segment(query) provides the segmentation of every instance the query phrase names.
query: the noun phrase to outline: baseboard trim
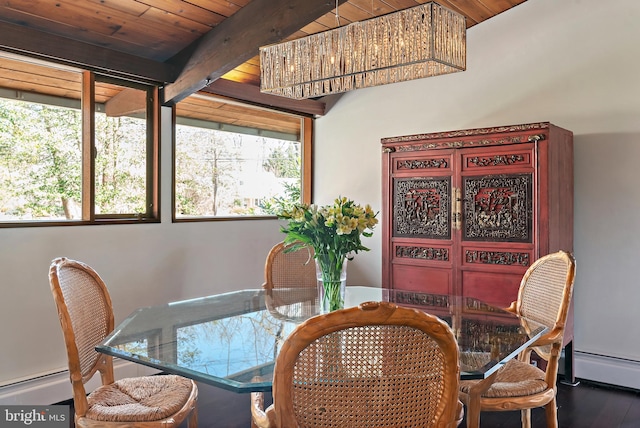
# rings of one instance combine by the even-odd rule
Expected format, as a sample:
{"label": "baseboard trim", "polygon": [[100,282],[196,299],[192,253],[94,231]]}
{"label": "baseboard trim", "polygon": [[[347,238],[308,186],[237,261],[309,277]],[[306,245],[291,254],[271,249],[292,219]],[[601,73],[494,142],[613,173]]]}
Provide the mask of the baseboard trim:
{"label": "baseboard trim", "polygon": [[[609,385],[640,390],[640,362],[576,351],[574,355],[574,371],[577,378]],[[72,398],[72,393],[68,371],[60,372],[32,379],[25,380],[9,385],[0,388],[0,405],[48,405],[61,402]],[[159,372],[158,370],[138,364],[114,359],[114,371],[117,379],[127,377],[155,374]],[[87,386],[87,390],[93,390],[100,384],[99,376],[95,376]]]}
{"label": "baseboard trim", "polygon": [[581,352],[577,351],[574,355],[574,371],[577,378],[588,380],[610,385],[640,390],[640,362],[613,357]]}
{"label": "baseboard trim", "polygon": [[[0,405],[48,405],[57,403],[72,399],[72,391],[68,370],[32,379],[23,380],[0,388]],[[148,375],[158,373],[158,370],[138,364],[121,360],[114,359],[114,372],[116,379],[128,377]],[[87,383],[87,390],[91,391],[100,385],[100,379],[98,374]]]}

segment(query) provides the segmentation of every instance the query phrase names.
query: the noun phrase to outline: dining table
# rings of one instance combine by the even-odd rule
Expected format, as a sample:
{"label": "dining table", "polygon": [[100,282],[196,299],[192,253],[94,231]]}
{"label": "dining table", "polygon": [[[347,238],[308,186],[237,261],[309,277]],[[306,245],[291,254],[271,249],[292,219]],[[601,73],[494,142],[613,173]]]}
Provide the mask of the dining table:
{"label": "dining table", "polygon": [[[261,288],[234,291],[137,309],[119,324],[95,349],[99,352],[155,368],[163,372],[177,374],[211,385],[239,393],[271,390],[275,362],[283,343],[294,329],[306,320],[319,314],[318,293],[314,287],[266,290]],[[344,300],[346,308],[370,301],[385,301],[426,312],[442,319],[451,327],[460,348],[460,379],[490,379],[499,368],[547,331],[547,327],[471,297],[435,294],[414,290],[390,289],[368,286],[347,286]]]}

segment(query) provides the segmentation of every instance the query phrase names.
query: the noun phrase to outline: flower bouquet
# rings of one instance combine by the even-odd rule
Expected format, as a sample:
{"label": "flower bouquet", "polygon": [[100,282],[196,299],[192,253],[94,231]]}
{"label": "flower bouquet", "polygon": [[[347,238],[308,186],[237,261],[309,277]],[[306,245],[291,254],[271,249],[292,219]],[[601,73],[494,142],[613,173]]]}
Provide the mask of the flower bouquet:
{"label": "flower bouquet", "polygon": [[288,220],[288,225],[282,228],[282,232],[286,233],[285,244],[291,244],[286,251],[293,251],[309,247],[313,248],[319,279],[322,283],[322,295],[321,306],[329,311],[335,310],[344,307],[344,286],[347,280],[343,273],[347,259],[351,259],[360,251],[370,250],[361,244],[361,236],[371,237],[373,229],[377,223],[376,215],[368,204],[363,207],[344,197],[338,197],[333,205],[321,206],[302,204],[296,204],[290,210],[286,210],[277,215],[281,218]]}

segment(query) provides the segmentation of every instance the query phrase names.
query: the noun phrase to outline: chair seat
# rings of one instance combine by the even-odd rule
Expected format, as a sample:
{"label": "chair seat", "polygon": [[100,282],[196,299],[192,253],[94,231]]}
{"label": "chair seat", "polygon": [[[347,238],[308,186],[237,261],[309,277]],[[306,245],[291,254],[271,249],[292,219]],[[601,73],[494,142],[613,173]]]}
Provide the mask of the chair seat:
{"label": "chair seat", "polygon": [[[485,398],[498,398],[528,396],[543,392],[549,388],[545,380],[545,372],[534,366],[517,360],[510,360],[498,372],[494,382],[489,389],[481,396]],[[479,381],[473,380],[460,381],[460,390],[468,394],[471,387]]]}
{"label": "chair seat", "polygon": [[140,422],[161,420],[178,412],[185,404],[189,398],[194,385],[191,380],[176,375],[161,375],[157,376],[147,376],[121,379],[111,384],[102,386],[92,392],[87,398],[89,407],[85,418],[99,421],[122,422]]}

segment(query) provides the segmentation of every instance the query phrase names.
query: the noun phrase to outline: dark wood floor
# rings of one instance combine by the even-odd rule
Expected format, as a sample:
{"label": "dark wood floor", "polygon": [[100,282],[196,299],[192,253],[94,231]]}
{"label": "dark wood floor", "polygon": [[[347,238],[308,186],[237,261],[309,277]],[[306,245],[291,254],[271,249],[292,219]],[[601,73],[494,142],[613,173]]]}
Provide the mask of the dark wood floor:
{"label": "dark wood floor", "polygon": [[[558,385],[558,416],[559,428],[640,428],[640,391],[622,390],[583,381],[575,387],[562,384]],[[218,388],[199,384],[199,426],[203,428],[250,428],[249,395],[223,391]],[[481,426],[488,428],[511,428],[520,426],[520,412],[486,412],[481,414]],[[533,428],[546,426],[543,409],[533,409],[532,414],[532,424]],[[459,427],[466,427],[465,420]]]}
{"label": "dark wood floor", "polygon": [[[623,390],[605,385],[594,384],[583,380],[576,386],[558,384],[558,416],[559,428],[640,428],[640,391]],[[234,393],[204,384],[199,384],[199,397],[198,404],[199,428],[249,428],[251,423],[250,406],[250,395]],[[520,412],[486,412],[481,414],[481,427],[486,428],[520,428]],[[546,427],[543,409],[533,409],[532,414],[532,428]],[[466,421],[462,421],[460,428],[466,428]],[[265,401],[271,401],[268,393]],[[181,428],[186,427],[185,422]]]}

